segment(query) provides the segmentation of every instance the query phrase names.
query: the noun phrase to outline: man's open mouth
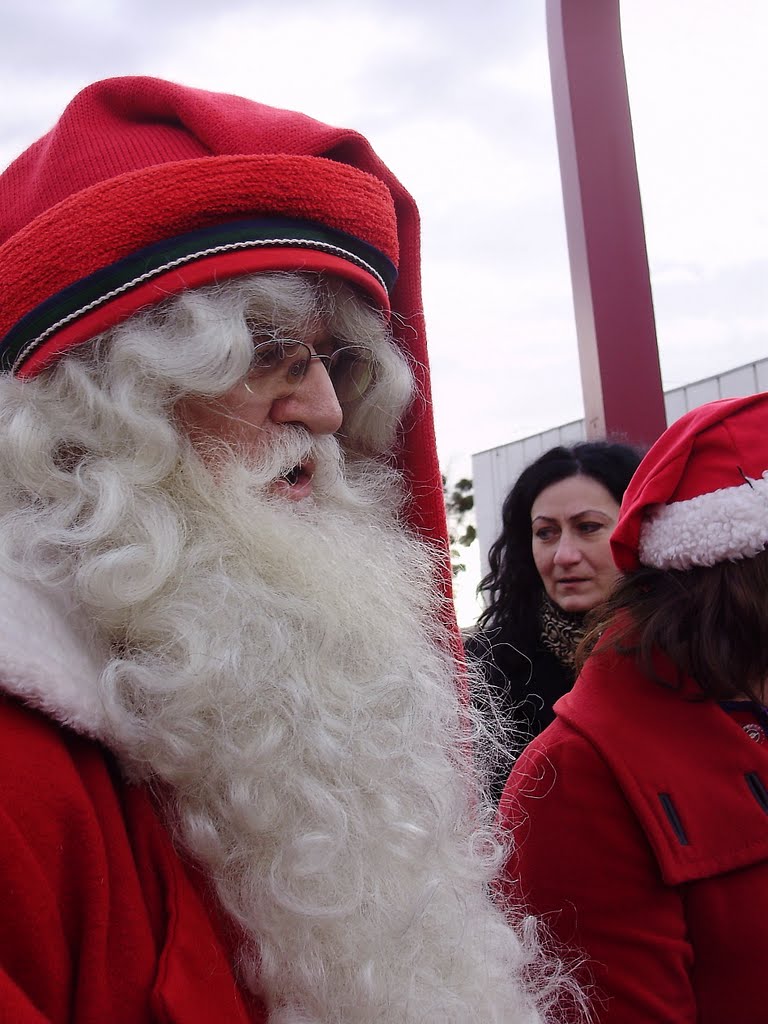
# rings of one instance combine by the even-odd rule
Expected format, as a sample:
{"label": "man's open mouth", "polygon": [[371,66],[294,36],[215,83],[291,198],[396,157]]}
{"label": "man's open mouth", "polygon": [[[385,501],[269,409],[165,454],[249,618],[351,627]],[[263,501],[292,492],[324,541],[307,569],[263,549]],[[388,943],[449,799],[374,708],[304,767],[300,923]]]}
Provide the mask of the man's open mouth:
{"label": "man's open mouth", "polygon": [[279,494],[291,500],[298,501],[310,496],[312,492],[312,485],[315,469],[314,463],[310,461],[298,463],[275,479],[271,489],[274,493]]}

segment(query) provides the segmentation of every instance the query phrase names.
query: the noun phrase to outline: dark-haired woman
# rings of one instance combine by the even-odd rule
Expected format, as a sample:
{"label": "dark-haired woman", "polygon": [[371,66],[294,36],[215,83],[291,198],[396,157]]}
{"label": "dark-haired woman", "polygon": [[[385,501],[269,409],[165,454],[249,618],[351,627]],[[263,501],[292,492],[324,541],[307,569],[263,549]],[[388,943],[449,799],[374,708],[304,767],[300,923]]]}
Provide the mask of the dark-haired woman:
{"label": "dark-haired woman", "polygon": [[[552,704],[570,688],[575,680],[574,653],[583,633],[585,615],[609,594],[617,575],[609,544],[624,491],[641,458],[637,450],[624,444],[608,442],[588,442],[550,449],[525,469],[505,499],[502,512],[503,531],[489,551],[490,570],[479,586],[487,596],[487,606],[478,622],[478,630],[465,641],[468,657],[479,666],[490,691],[494,717],[491,728],[500,734],[500,751],[491,787],[491,797],[497,802],[519,744],[538,734],[553,719]],[[485,695],[481,690],[477,700],[482,703]]]}
{"label": "dark-haired woman", "polygon": [[515,851],[504,883],[544,918],[559,943],[586,957],[583,977],[595,983],[595,1019],[602,1024],[764,1024],[768,1017],[765,981],[768,952],[768,550],[768,394],[704,405],[673,425],[650,450],[627,491],[611,545],[622,579],[583,644],[591,653],[573,689],[556,704],[556,721],[521,754],[501,799],[501,822],[515,833]]}

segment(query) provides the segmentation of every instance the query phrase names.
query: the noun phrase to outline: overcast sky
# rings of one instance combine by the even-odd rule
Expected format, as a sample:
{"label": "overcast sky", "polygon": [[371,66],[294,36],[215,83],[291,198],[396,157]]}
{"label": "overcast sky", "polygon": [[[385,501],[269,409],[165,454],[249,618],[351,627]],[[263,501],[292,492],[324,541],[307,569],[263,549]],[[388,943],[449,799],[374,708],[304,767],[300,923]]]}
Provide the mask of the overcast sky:
{"label": "overcast sky", "polygon": [[[422,213],[424,297],[430,341],[439,454],[450,475],[469,472],[469,454],[581,417],[582,405],[545,36],[544,0],[481,0],[473,5],[453,0],[280,0],[68,0],[29,0],[3,6],[0,23],[0,167],[51,126],[74,92],[93,80],[123,74],[152,74],[209,89],[233,92],[362,131],[416,199]],[[664,382],[670,388],[768,355],[766,148],[764,110],[768,93],[768,7],[763,0],[622,0],[622,25]]]}

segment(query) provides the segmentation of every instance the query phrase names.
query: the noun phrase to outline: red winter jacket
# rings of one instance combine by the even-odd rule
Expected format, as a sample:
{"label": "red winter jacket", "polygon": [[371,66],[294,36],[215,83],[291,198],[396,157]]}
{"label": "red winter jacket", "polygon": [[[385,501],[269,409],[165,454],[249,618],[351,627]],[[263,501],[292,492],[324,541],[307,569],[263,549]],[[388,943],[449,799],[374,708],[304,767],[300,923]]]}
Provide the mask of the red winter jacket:
{"label": "red winter jacket", "polygon": [[125,784],[106,750],[10,698],[0,696],[0,877],[4,880],[0,919],[0,1023],[9,1024],[261,1024],[267,1019],[263,1010],[249,1003],[234,979],[229,942],[217,914],[195,876],[175,852],[146,789]]}
{"label": "red winter jacket", "polygon": [[686,680],[680,692],[647,680],[631,659],[607,655],[591,658],[573,690],[556,704],[557,720],[529,746],[519,760],[505,789],[500,811],[502,823],[516,832],[517,851],[508,866],[507,879],[520,876],[521,895],[533,912],[543,913],[558,942],[572,949],[585,951],[596,988],[595,1011],[599,1024],[764,1024],[767,1018],[765,980],[768,961],[768,744],[755,742],[715,701],[696,699],[696,685]]}

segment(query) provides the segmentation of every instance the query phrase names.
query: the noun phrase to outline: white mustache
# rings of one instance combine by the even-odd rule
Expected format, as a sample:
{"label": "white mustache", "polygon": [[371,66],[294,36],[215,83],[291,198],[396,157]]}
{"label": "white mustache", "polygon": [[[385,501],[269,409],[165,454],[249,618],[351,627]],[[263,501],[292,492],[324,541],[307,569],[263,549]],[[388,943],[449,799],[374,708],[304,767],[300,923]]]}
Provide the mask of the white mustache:
{"label": "white mustache", "polygon": [[247,453],[247,467],[254,484],[261,488],[267,488],[272,483],[284,477],[298,466],[311,463],[314,469],[314,476],[318,484],[333,484],[342,475],[343,457],[341,446],[335,437],[330,435],[315,436],[302,427],[290,425],[284,425],[277,428],[266,437],[260,450],[254,453]]}

